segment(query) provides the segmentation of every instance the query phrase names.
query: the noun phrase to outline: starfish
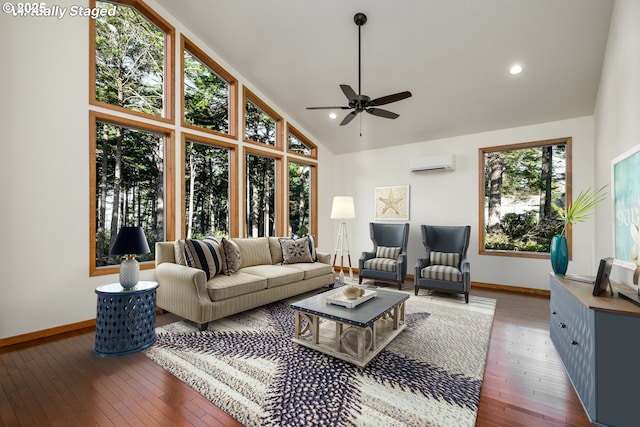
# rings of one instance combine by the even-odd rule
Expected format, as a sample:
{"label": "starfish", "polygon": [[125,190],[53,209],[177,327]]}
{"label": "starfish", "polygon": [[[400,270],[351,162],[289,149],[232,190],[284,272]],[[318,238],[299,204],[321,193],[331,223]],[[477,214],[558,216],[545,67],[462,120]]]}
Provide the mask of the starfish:
{"label": "starfish", "polygon": [[396,215],[400,216],[399,208],[398,207],[398,203],[404,199],[404,197],[395,197],[393,193],[393,189],[389,189],[389,193],[387,198],[379,197],[379,200],[385,205],[382,209],[381,214],[383,215],[390,209],[394,211]]}
{"label": "starfish", "polygon": [[[278,362],[279,368],[268,401],[263,409],[264,415],[260,425],[269,426],[321,424],[319,425],[353,425],[352,411],[360,412],[359,384],[361,379],[368,377],[381,384],[406,390],[477,411],[481,381],[470,379],[461,380],[461,376],[437,367],[399,355],[385,349],[362,370],[348,363],[293,343],[294,317],[293,311],[286,302],[278,302],[265,306],[269,327],[259,326],[257,330],[246,332],[211,331],[182,333],[158,333],[156,346],[169,349],[182,350],[186,348],[202,353],[242,359],[261,359]],[[406,315],[407,329],[420,326],[428,317],[430,313],[412,313]],[[312,421],[303,417],[312,415]]]}

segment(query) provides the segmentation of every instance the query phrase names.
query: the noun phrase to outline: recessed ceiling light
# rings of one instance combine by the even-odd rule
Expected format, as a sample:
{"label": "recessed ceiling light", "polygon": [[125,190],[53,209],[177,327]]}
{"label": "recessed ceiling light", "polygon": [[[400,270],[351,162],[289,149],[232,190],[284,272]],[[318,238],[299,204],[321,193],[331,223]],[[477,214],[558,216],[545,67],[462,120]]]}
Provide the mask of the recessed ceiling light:
{"label": "recessed ceiling light", "polygon": [[523,69],[521,68],[523,67],[517,64],[511,67],[510,72],[512,75],[516,75],[521,73]]}
{"label": "recessed ceiling light", "polygon": [[332,119],[336,119],[337,116],[336,113],[332,112],[329,115],[329,117]]}

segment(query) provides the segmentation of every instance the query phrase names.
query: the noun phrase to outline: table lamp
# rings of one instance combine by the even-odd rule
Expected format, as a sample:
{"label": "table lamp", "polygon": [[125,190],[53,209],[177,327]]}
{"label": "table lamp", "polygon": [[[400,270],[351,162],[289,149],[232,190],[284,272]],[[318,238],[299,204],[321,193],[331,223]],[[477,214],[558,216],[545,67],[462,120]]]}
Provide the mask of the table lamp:
{"label": "table lamp", "polygon": [[120,229],[113,246],[110,251],[110,255],[124,255],[124,259],[120,265],[120,269],[119,278],[121,286],[126,289],[131,289],[135,287],[139,280],[139,263],[136,259],[136,255],[151,253],[142,227],[138,226],[127,226]]}

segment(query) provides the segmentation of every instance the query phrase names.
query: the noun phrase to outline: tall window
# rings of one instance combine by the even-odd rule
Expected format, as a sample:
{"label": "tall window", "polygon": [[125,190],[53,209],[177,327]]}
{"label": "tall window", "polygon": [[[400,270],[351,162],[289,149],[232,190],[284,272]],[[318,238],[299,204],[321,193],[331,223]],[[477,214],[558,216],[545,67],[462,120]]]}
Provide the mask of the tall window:
{"label": "tall window", "polygon": [[184,137],[183,143],[184,149],[184,213],[186,238],[202,238],[212,234],[218,237],[228,236],[237,233],[236,219],[237,211],[234,207],[235,181],[231,178],[236,175],[236,152],[234,147],[221,142],[208,140],[194,135]]}
{"label": "tall window", "polygon": [[[92,254],[92,272],[97,273],[100,268],[119,264],[119,259],[109,255],[109,248],[113,245],[119,229],[123,226],[141,225],[144,230],[152,253],[140,256],[140,261],[153,261],[155,242],[165,240],[172,235],[166,230],[167,218],[173,218],[166,210],[172,205],[172,192],[165,181],[166,164],[171,164],[173,148],[171,131],[151,125],[141,125],[132,122],[122,125],[123,119],[92,112],[92,137],[91,154],[94,161],[91,177],[92,211],[95,215],[92,221],[92,234],[95,238]],[[105,269],[103,274],[112,273],[114,270]]]}
{"label": "tall window", "polygon": [[[571,199],[571,138],[558,139],[503,146],[481,148],[479,154],[480,160],[480,224],[479,249],[481,254],[538,257],[548,257],[552,235],[560,233],[563,224],[558,214],[558,208],[564,208],[566,201]],[[567,236],[570,243],[570,229]]]}
{"label": "tall window", "polygon": [[297,236],[303,236],[307,234],[312,234],[317,236],[317,226],[314,215],[317,198],[315,192],[316,186],[312,184],[317,180],[316,166],[314,164],[295,161],[289,161],[288,166],[289,191],[288,202],[289,227],[288,234],[293,234]]}
{"label": "tall window", "polygon": [[281,232],[280,218],[283,214],[279,210],[282,188],[281,167],[282,161],[281,157],[275,157],[255,151],[245,149],[245,219],[245,236],[250,237],[278,236]]}
{"label": "tall window", "polygon": [[317,159],[317,148],[315,144],[314,144],[292,125],[288,124],[287,139],[287,150],[294,153],[315,159]]}
{"label": "tall window", "polygon": [[237,118],[236,104],[237,92],[237,80],[190,41],[182,36],[183,65],[183,125],[204,129],[216,134],[236,137]]}
{"label": "tall window", "polygon": [[249,90],[245,87],[243,91],[244,95],[244,137],[245,141],[272,146],[282,150],[282,137],[283,119],[272,109]]}
{"label": "tall window", "polygon": [[95,55],[91,57],[93,63],[91,83],[93,87],[92,102],[102,106],[130,111],[135,114],[163,118],[168,121],[173,119],[172,71],[173,57],[172,42],[174,29],[140,1],[123,1],[131,6],[116,3],[92,1],[91,5],[101,9],[116,10],[89,22],[92,27],[92,42],[95,48]]}

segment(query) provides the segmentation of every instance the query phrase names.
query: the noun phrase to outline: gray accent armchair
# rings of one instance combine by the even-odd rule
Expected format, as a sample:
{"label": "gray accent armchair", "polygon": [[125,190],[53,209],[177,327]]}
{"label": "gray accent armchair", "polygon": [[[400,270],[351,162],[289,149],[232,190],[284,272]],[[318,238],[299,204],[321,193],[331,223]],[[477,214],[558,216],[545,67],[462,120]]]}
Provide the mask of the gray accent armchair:
{"label": "gray accent armchair", "polygon": [[469,302],[470,282],[470,264],[467,258],[467,253],[470,237],[470,226],[437,226],[421,225],[423,244],[426,249],[426,257],[417,259],[415,267],[414,283],[415,295],[418,295],[419,288],[448,292],[465,294],[465,303]]}
{"label": "gray accent armchair", "polygon": [[409,232],[409,224],[392,224],[370,223],[370,237],[373,243],[373,250],[369,252],[363,252],[359,261],[359,283],[361,284],[363,278],[367,278],[386,282],[397,283],[400,290],[406,277],[407,265],[407,254],[406,256]]}

